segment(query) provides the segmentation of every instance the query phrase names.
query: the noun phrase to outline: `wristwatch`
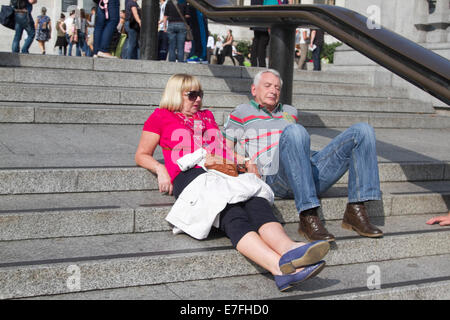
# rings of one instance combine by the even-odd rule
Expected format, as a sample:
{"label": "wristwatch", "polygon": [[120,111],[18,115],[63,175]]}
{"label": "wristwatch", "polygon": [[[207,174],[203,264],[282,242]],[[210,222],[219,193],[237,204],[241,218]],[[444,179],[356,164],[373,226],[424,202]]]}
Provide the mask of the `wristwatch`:
{"label": "wristwatch", "polygon": [[251,160],[250,158],[245,158],[243,164],[237,164],[237,168],[239,172],[244,173],[247,171],[247,162]]}

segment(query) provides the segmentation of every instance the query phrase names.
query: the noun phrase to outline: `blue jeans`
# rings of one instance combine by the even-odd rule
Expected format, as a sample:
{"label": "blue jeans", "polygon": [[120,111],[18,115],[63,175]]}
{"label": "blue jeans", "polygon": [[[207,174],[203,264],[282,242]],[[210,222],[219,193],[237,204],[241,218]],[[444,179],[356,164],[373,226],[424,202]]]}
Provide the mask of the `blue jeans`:
{"label": "blue jeans", "polygon": [[70,36],[68,34],[64,35],[66,36],[66,39],[68,43],[68,56],[72,56],[72,50],[73,44],[70,40]]}
{"label": "blue jeans", "polygon": [[[85,33],[82,32],[78,30],[78,41],[76,44],[76,56],[81,56],[81,51],[85,52],[86,54],[87,50],[86,48],[87,46]],[[69,43],[69,56],[72,56],[72,50],[73,44],[70,40],[70,37],[67,35],[66,34],[66,38]]]}
{"label": "blue jeans", "polygon": [[105,53],[110,51],[109,49],[113,34],[114,30],[117,26],[120,18],[119,15],[120,4],[119,0],[109,0],[108,7],[108,12],[110,18],[106,19],[105,10],[100,8],[100,6],[97,7],[95,26],[94,33],[94,54],[97,54],[98,51],[105,52]]}
{"label": "blue jeans", "polygon": [[158,56],[158,60],[166,61],[168,50],[168,37],[167,33],[161,30],[161,31],[158,32],[158,49],[159,53]]}
{"label": "blue jeans", "polygon": [[176,59],[179,62],[184,62],[184,47],[187,30],[183,22],[169,22],[167,30],[168,35],[169,47],[169,61],[174,62]]}
{"label": "blue jeans", "polygon": [[322,45],[317,45],[317,48],[312,52],[312,56],[314,67],[314,71],[321,71],[321,59],[320,57],[322,49]]}
{"label": "blue jeans", "polygon": [[29,53],[29,49],[34,39],[35,34],[35,30],[33,18],[32,18],[31,14],[25,13],[15,13],[15,35],[13,39],[12,46],[12,52],[19,53],[19,49],[20,43],[24,29],[27,33],[27,37],[22,48],[21,53]]}
{"label": "blue jeans", "polygon": [[87,48],[86,35],[84,32],[78,31],[78,40],[79,46],[77,46],[77,51],[76,55],[79,56],[81,56],[80,48],[83,53],[85,53],[86,56],[87,54]]}
{"label": "blue jeans", "polygon": [[347,170],[349,171],[348,186],[348,203],[363,202],[370,200],[380,200],[381,196],[376,149],[376,140],[373,128],[365,123],[358,123],[346,130],[331,141],[324,149],[314,152],[310,151],[310,137],[305,128],[298,124],[294,124],[285,128],[279,140],[279,160],[277,173],[266,177],[266,182],[273,190],[276,196],[284,198],[294,198],[297,209],[299,213],[306,210],[320,206],[319,197],[344,175]]}
{"label": "blue jeans", "polygon": [[139,36],[139,32],[138,32],[134,29],[130,28],[129,23],[129,21],[125,21],[125,31],[126,31],[128,35],[127,37],[128,41],[126,49],[125,59],[138,59],[138,55],[139,43],[138,44]]}

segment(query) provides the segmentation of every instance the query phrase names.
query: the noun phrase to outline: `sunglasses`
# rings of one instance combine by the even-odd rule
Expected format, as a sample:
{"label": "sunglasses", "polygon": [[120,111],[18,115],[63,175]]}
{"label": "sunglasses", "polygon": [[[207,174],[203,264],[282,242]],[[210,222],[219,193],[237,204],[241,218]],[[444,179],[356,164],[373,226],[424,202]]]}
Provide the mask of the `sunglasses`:
{"label": "sunglasses", "polygon": [[201,89],[200,91],[190,91],[186,93],[185,92],[185,96],[187,96],[190,101],[196,101],[198,97],[203,98],[204,93]]}

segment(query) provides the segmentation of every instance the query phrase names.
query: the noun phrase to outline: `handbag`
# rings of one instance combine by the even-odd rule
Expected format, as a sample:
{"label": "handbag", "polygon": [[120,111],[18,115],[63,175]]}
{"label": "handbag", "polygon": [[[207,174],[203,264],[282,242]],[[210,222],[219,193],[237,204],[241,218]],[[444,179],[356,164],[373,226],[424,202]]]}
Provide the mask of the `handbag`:
{"label": "handbag", "polygon": [[189,26],[188,28],[187,26],[186,41],[190,41],[194,40],[193,33],[192,35],[192,31]]}
{"label": "handbag", "polygon": [[12,6],[4,5],[1,6],[0,17],[0,24],[10,29],[15,30],[15,12]]}
{"label": "handbag", "polygon": [[181,12],[179,8],[177,2],[176,4],[176,0],[172,0],[172,2],[174,5],[179,15],[183,21],[183,22],[185,25],[187,31],[186,34],[186,41],[190,41],[194,40],[193,34],[191,29],[182,13]]}
{"label": "handbag", "polygon": [[78,43],[78,33],[76,30],[70,38],[70,42],[73,43]]}
{"label": "handbag", "polygon": [[238,175],[238,169],[236,164],[234,163],[226,163],[230,161],[228,159],[228,161],[222,157],[217,155],[214,155],[215,162],[212,164],[205,165],[205,168],[215,170],[231,176],[237,177]]}

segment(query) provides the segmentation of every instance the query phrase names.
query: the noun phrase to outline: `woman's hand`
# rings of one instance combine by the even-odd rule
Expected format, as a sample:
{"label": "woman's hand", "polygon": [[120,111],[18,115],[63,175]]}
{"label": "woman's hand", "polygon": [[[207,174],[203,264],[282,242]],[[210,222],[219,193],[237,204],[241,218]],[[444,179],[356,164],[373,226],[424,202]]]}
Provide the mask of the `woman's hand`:
{"label": "woman's hand", "polygon": [[221,157],[211,154],[207,153],[205,160],[205,166],[210,166],[216,164],[220,164],[224,163],[224,159]]}
{"label": "woman's hand", "polygon": [[160,140],[160,136],[155,133],[143,131],[141,137],[135,156],[135,160],[138,165],[149,170],[157,175],[159,191],[163,193],[167,192],[167,193],[171,195],[173,190],[173,186],[171,183],[171,179],[165,166],[157,161],[153,156],[155,150]]}
{"label": "woman's hand", "polygon": [[173,188],[173,184],[172,186],[170,175],[169,175],[167,170],[164,165],[159,166],[156,171],[158,182],[159,191],[162,193],[167,193],[172,196]]}

